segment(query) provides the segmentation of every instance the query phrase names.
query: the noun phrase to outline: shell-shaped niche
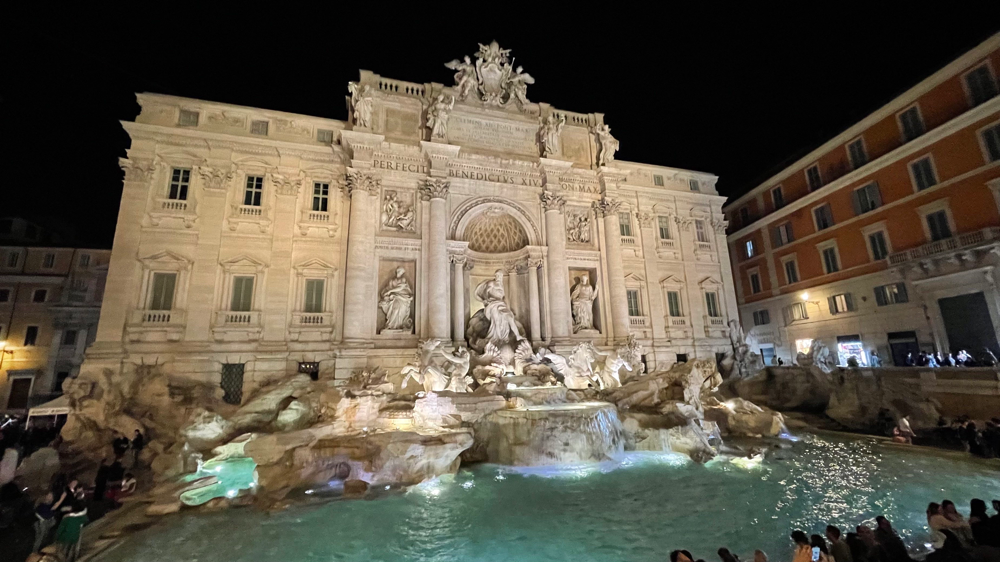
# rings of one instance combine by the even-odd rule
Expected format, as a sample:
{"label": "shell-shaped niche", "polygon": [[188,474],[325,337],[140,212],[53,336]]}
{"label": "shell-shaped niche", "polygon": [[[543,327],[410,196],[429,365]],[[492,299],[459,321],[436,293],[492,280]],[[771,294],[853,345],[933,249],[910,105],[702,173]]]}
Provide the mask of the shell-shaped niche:
{"label": "shell-shaped niche", "polygon": [[494,207],[488,209],[471,221],[465,231],[465,237],[471,251],[486,253],[506,253],[522,249],[529,244],[529,238],[522,225],[504,209],[500,207]]}

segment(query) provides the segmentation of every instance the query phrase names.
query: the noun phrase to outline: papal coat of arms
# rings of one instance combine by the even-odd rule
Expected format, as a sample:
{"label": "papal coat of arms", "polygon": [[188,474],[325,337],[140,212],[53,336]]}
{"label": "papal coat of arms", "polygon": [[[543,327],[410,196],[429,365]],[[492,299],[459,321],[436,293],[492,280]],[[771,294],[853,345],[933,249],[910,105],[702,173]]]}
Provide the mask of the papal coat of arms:
{"label": "papal coat of arms", "polygon": [[510,50],[500,48],[495,40],[488,45],[479,45],[479,52],[475,55],[477,60],[474,65],[468,56],[460,60],[456,59],[444,65],[455,72],[455,86],[458,100],[464,100],[473,92],[485,105],[504,106],[516,101],[521,108],[529,103],[526,94],[527,84],[534,84],[534,79],[520,67],[514,68],[509,57]]}

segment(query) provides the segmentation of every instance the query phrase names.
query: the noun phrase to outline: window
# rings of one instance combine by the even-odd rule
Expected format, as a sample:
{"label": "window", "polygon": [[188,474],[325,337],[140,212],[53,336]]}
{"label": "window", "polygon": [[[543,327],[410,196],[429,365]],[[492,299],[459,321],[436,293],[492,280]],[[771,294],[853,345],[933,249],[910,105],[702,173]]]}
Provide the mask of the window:
{"label": "window", "polygon": [[37,289],[33,292],[32,299],[32,303],[42,303],[46,302],[47,296],[47,289]]}
{"label": "window", "polygon": [[637,317],[642,315],[639,303],[639,291],[630,289],[631,290],[627,290],[627,297],[628,311],[630,316]]}
{"label": "window", "polygon": [[329,188],[329,183],[315,182],[312,203],[312,210],[320,212],[328,212]]}
{"label": "window", "polygon": [[721,317],[721,313],[719,307],[717,292],[705,292],[706,306],[706,312],[709,317]]}
{"label": "window", "polygon": [[35,346],[37,340],[39,328],[36,326],[28,326],[25,333],[24,346]]}
{"label": "window", "polygon": [[10,252],[7,256],[7,267],[12,268],[17,267],[19,259],[19,252]]}
{"label": "window", "polygon": [[937,184],[937,180],[930,156],[926,156],[909,164],[911,176],[914,186],[917,191],[921,191]]}
{"label": "window", "polygon": [[755,326],[766,325],[770,323],[769,312],[767,309],[763,310],[753,311],[753,321]]}
{"label": "window", "polygon": [[981,136],[987,158],[989,162],[993,162],[1000,161],[1000,123],[991,126],[982,131]]}
{"label": "window", "polygon": [[808,316],[805,302],[796,302],[783,309],[786,325],[799,320],[808,319]]}
{"label": "window", "polygon": [[853,168],[856,169],[865,165],[868,161],[868,157],[865,148],[863,138],[859,138],[849,144],[847,148],[850,161]]}
{"label": "window", "polygon": [[775,210],[782,208],[785,204],[781,185],[771,189],[771,194],[773,205]]}
{"label": "window", "polygon": [[915,105],[898,114],[899,125],[904,143],[910,141],[922,135],[925,131],[924,125],[918,107]]}
{"label": "window", "polygon": [[317,141],[321,143],[328,144],[332,144],[334,139],[332,130],[321,129],[317,129]]}
{"label": "window", "polygon": [[830,313],[835,315],[836,314],[853,311],[855,310],[852,295],[848,293],[843,293],[828,297],[828,304],[830,309]]}
{"label": "window", "polygon": [[897,283],[889,284],[875,287],[874,292],[877,306],[885,306],[893,304],[909,302],[906,288],[903,282]]}
{"label": "window", "polygon": [[233,311],[248,311],[252,310],[253,298],[254,276],[234,276],[230,310]]}
{"label": "window", "polygon": [[855,215],[860,215],[871,211],[881,206],[882,202],[879,188],[877,182],[872,182],[864,186],[853,191],[852,195],[852,199]]}
{"label": "window", "polygon": [[664,179],[662,175],[654,174],[653,177],[653,182],[655,186],[664,186]]}
{"label": "window", "polygon": [[941,210],[929,213],[925,217],[928,227],[931,241],[936,241],[951,238],[952,234],[947,215],[946,210]]}
{"label": "window", "polygon": [[50,269],[54,267],[56,257],[54,253],[48,253],[44,255],[42,267],[46,269]]}
{"label": "window", "polygon": [[815,222],[816,230],[820,231],[830,227],[834,224],[831,208],[830,208],[829,204],[824,204],[813,209],[813,214]]}
{"label": "window", "polygon": [[790,259],[784,262],[784,268],[786,280],[788,284],[798,283],[799,279],[797,264],[797,261],[794,259]]}
{"label": "window", "polygon": [[242,402],[243,383],[245,364],[223,364],[222,368],[220,385],[224,392],[223,401],[227,403],[237,405]]}
{"label": "window", "polygon": [[694,191],[696,192],[700,191],[700,184],[699,180],[695,179],[689,179],[689,187],[690,191]]}
{"label": "window", "polygon": [[304,312],[311,313],[319,313],[324,312],[324,294],[325,280],[321,279],[307,279],[305,283],[305,295]]}
{"label": "window", "polygon": [[64,330],[62,337],[61,346],[74,346],[76,345],[78,333],[77,330]]}
{"label": "window", "polygon": [[696,241],[703,243],[709,243],[708,235],[705,226],[705,221],[697,218],[694,222],[696,230]]}
{"label": "window", "polygon": [[255,120],[251,122],[251,134],[265,136],[268,134],[268,121],[264,120]]}
{"label": "window", "polygon": [[91,254],[81,254],[79,258],[79,267],[84,268],[89,267],[91,259]]}
{"label": "window", "polygon": [[11,293],[10,289],[9,289],[3,288],[5,289],[0,289],[0,303],[2,303],[9,302]]}
{"label": "window", "polygon": [[678,317],[682,316],[680,301],[680,293],[677,291],[667,291],[668,311],[670,317]]}
{"label": "window", "polygon": [[810,338],[805,339],[799,339],[795,340],[796,353],[801,353],[808,354],[812,346],[814,340]]}
{"label": "window", "polygon": [[743,207],[739,209],[740,221],[742,226],[746,226],[746,225],[750,224],[750,215],[748,207]]}
{"label": "window", "polygon": [[972,106],[977,106],[998,95],[997,85],[988,66],[983,64],[966,74],[964,78],[970,100]]}
{"label": "window", "polygon": [[168,194],[168,199],[177,200],[186,200],[190,181],[190,169],[172,168],[171,177]]}
{"label": "window", "polygon": [[751,292],[753,294],[757,294],[761,292],[761,286],[760,277],[758,272],[754,271],[754,272],[749,273],[749,277]]}
{"label": "window", "polygon": [[791,222],[786,222],[775,227],[773,236],[774,246],[776,247],[780,247],[793,241],[794,237]]}
{"label": "window", "polygon": [[745,244],[745,253],[747,259],[754,257],[755,253],[755,249],[754,245],[753,240],[748,240]]}
{"label": "window", "polygon": [[626,236],[631,237],[632,233],[630,217],[630,212],[618,212],[620,228],[620,236]]}
{"label": "window", "polygon": [[261,206],[262,193],[263,189],[263,182],[264,178],[261,176],[248,176],[247,178],[243,206]]}
{"label": "window", "polygon": [[178,125],[183,126],[197,126],[199,122],[199,112],[190,110],[181,109],[179,114]]}
{"label": "window", "polygon": [[888,248],[888,244],[885,236],[885,232],[880,230],[869,234],[867,238],[871,254],[873,260],[882,260],[888,257],[889,252]]}
{"label": "window", "polygon": [[806,175],[807,181],[810,191],[814,191],[818,189],[823,185],[818,163],[806,169]]}
{"label": "window", "polygon": [[671,238],[670,223],[669,217],[663,216],[658,216],[658,224],[659,238],[662,240],[668,240]]}
{"label": "window", "polygon": [[825,273],[828,274],[834,273],[840,270],[839,258],[837,250],[835,246],[831,246],[821,249],[821,255]]}
{"label": "window", "polygon": [[147,310],[171,310],[173,305],[177,274],[175,273],[168,273],[158,272],[152,274],[152,288]]}

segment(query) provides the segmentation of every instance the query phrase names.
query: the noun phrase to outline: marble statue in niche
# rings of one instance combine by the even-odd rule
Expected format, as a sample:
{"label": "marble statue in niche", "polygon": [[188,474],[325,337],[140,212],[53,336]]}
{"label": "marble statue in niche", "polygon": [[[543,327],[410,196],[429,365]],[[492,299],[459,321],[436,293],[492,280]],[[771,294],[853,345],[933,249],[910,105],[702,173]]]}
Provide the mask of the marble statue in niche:
{"label": "marble statue in niche", "polygon": [[608,166],[614,159],[614,153],[619,149],[619,141],[613,137],[610,131],[610,127],[606,124],[602,124],[595,127],[593,131],[597,138],[599,146],[598,163],[599,166]]}
{"label": "marble statue in niche", "polygon": [[565,115],[558,115],[552,113],[542,120],[541,126],[539,132],[539,141],[541,145],[541,152],[543,157],[548,157],[560,152],[561,142],[561,133],[566,121]]}
{"label": "marble statue in niche", "polygon": [[593,301],[597,298],[598,289],[590,285],[589,274],[583,274],[579,279],[578,283],[574,286],[571,292],[571,297],[573,324],[573,329],[574,333],[578,333],[582,331],[594,330],[593,321]]}
{"label": "marble statue in niche", "polygon": [[475,297],[484,304],[483,308],[475,313],[470,320],[466,335],[472,349],[482,354],[488,346],[512,355],[517,342],[524,339],[523,330],[506,302],[506,295],[503,283],[504,270],[498,268],[493,279],[489,279],[480,283],[474,291]]}
{"label": "marble statue in niche", "polygon": [[591,216],[589,212],[568,214],[566,222],[567,238],[569,242],[585,244],[590,244],[591,240]]}
{"label": "marble statue in niche", "polygon": [[414,211],[413,205],[399,199],[397,191],[386,189],[381,216],[381,223],[384,228],[408,232],[412,232],[415,230]]}
{"label": "marble statue in niche", "polygon": [[447,134],[447,123],[450,111],[454,108],[455,97],[450,97],[450,101],[445,101],[445,94],[439,94],[436,98],[429,106],[427,110],[427,128],[431,130],[431,140],[442,140],[446,138]]}
{"label": "marble statue in niche", "polygon": [[385,315],[386,322],[382,332],[391,331],[401,331],[408,332],[412,331],[413,322],[411,316],[411,312],[413,301],[413,292],[408,282],[405,278],[405,268],[397,267],[395,277],[388,282],[382,292],[379,306]]}
{"label": "marble statue in niche", "polygon": [[369,85],[360,85],[355,82],[349,82],[348,87],[351,98],[351,105],[353,116],[355,126],[361,128],[370,128],[373,106],[373,100],[371,94],[371,89]]}

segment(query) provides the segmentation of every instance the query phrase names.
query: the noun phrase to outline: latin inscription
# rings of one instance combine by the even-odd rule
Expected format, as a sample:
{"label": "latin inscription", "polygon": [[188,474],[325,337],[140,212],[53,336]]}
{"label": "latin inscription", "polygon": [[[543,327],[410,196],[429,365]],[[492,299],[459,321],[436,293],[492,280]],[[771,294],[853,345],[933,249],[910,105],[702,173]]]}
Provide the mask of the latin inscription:
{"label": "latin inscription", "polygon": [[537,155],[538,149],[536,142],[537,125],[532,125],[508,122],[494,121],[469,117],[461,115],[452,115],[448,122],[448,139],[450,143],[501,151]]}
{"label": "latin inscription", "polygon": [[428,166],[414,162],[385,160],[373,159],[373,167],[377,169],[425,174],[425,175],[429,173]]}
{"label": "latin inscription", "polygon": [[449,169],[448,176],[457,178],[508,184],[535,187],[542,187],[542,179],[536,178],[517,176],[511,176],[500,173],[471,170],[463,170]]}

